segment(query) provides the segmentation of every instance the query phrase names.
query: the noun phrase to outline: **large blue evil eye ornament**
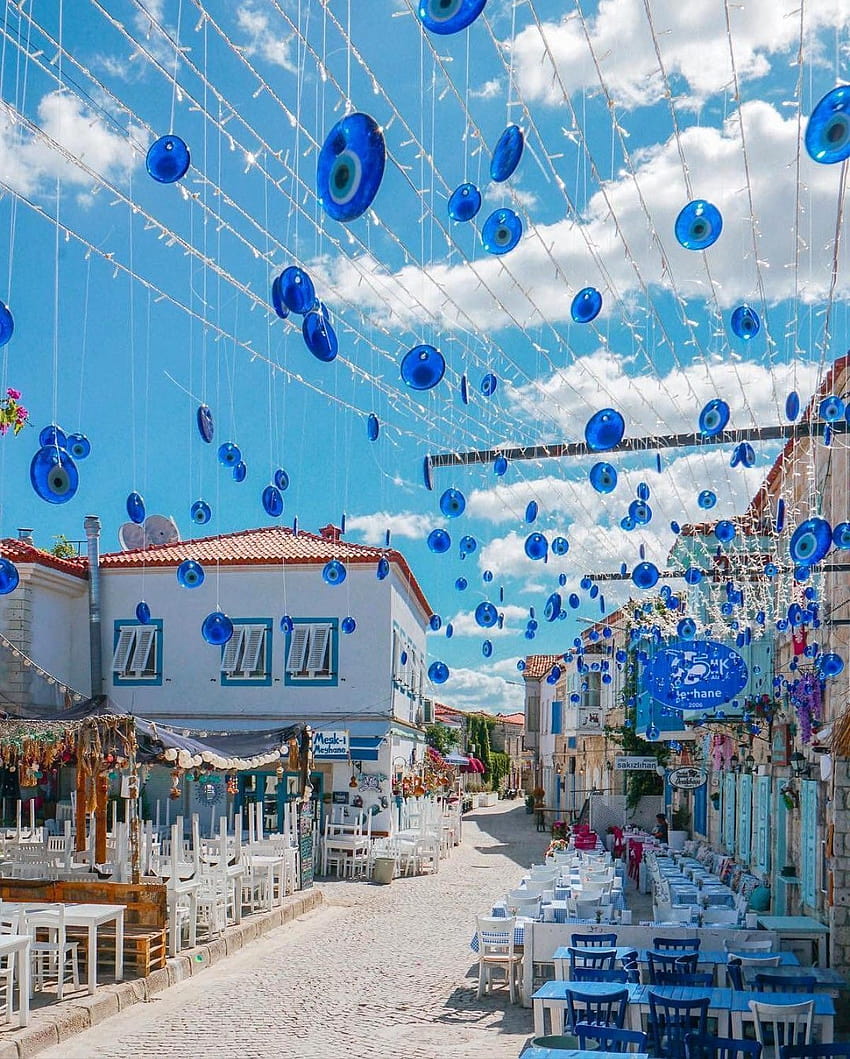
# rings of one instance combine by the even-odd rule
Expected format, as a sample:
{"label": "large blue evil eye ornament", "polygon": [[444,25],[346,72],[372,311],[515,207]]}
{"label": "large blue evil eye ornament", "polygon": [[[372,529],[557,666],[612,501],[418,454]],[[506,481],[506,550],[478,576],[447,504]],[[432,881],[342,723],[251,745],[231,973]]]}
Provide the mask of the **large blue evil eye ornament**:
{"label": "large blue evil eye ornament", "polygon": [[209,407],[202,403],[198,408],[196,414],[196,421],[199,434],[202,440],[207,443],[211,443],[214,436],[214,421],[212,413]]}
{"label": "large blue evil eye ornament", "polygon": [[521,158],[524,146],[524,139],[522,131],[517,125],[511,124],[503,131],[493,151],[490,167],[490,175],[492,180],[496,182],[506,181],[514,172]]}
{"label": "large blue evil eye ornament", "polygon": [[571,304],[571,316],[574,322],[584,324],[593,321],[598,315],[602,307],[602,295],[596,288],[586,287],[576,294]]}
{"label": "large blue evil eye ornament", "polygon": [[695,585],[701,582],[702,578],[702,571],[698,568],[694,567],[690,567],[685,570],[684,578],[687,584],[691,585]]}
{"label": "large blue evil eye ornament", "polygon": [[519,242],[522,235],[523,226],[519,216],[512,210],[508,208],[500,208],[491,213],[485,222],[482,229],[482,245],[486,252],[496,255],[501,255],[509,252],[515,248]]}
{"label": "large blue evil eye ornament", "polygon": [[561,556],[567,554],[569,547],[569,543],[565,537],[557,536],[551,541],[551,550],[554,555]]}
{"label": "large blue evil eye ornament", "polygon": [[431,389],[440,382],[444,375],[446,366],[444,357],[441,352],[431,345],[423,344],[414,347],[407,352],[403,358],[400,366],[401,376],[406,385],[413,389],[421,391]]}
{"label": "large blue evil eye ornament", "polygon": [[273,478],[274,485],[282,492],[286,491],[289,488],[290,480],[288,473],[283,468],[278,468],[275,472]]}
{"label": "large blue evil eye ornament", "polygon": [[369,441],[374,442],[378,439],[380,431],[380,423],[378,417],[374,413],[370,413],[367,419],[367,437]]}
{"label": "large blue evil eye ornament", "polygon": [[183,587],[189,589],[193,589],[198,587],[203,584],[205,578],[205,574],[201,565],[197,562],[193,560],[185,560],[177,566],[176,575],[178,583]]}
{"label": "large blue evil eye ornament", "polygon": [[719,520],[715,526],[715,535],[717,539],[723,543],[729,543],[736,537],[736,529],[734,523],[729,520]]}
{"label": "large blue evil eye ornament", "polygon": [[276,518],[282,516],[284,509],[284,502],[281,493],[275,485],[271,484],[264,488],[261,499],[262,505],[266,513],[271,517]]}
{"label": "large blue evil eye ornament", "polygon": [[747,442],[740,442],[735,448],[732,456],[730,460],[730,466],[734,468],[740,465],[746,468],[752,467],[755,462],[755,452],[752,446]]}
{"label": "large blue evil eye ornament", "polygon": [[10,594],[16,588],[19,582],[19,574],[17,569],[11,561],[5,558],[0,558],[0,595]]}
{"label": "large blue evil eye ornament", "polygon": [[585,440],[590,449],[596,451],[604,451],[615,447],[623,438],[625,430],[625,424],[623,416],[614,409],[607,408],[599,411],[592,416],[585,426]]}
{"label": "large blue evil eye ornament", "polygon": [[242,459],[241,450],[233,443],[227,442],[219,446],[218,453],[218,459],[221,464],[226,467],[232,468]]}
{"label": "large blue evil eye ornament", "polygon": [[134,491],[128,495],[126,502],[126,508],[129,519],[134,523],[139,524],[143,523],[145,519],[145,507],[144,500],[138,492]]}
{"label": "large blue evil eye ornament", "polygon": [[687,204],[678,215],[675,224],[675,237],[683,248],[691,250],[704,250],[716,241],[722,231],[722,218],[718,209],[706,200],[697,199]]}
{"label": "large blue evil eye ornament", "polygon": [[376,568],[376,577],[378,580],[382,580],[386,579],[390,571],[390,566],[389,562],[385,557],[381,557],[378,562]]}
{"label": "large blue evil eye ornament", "polygon": [[418,17],[426,29],[437,34],[446,35],[461,31],[471,24],[483,10],[487,0],[420,0],[417,12]]}
{"label": "large blue evil eye ornament", "polygon": [[547,621],[552,622],[558,619],[562,609],[562,603],[560,594],[554,591],[548,598],[544,608],[544,617]]}
{"label": "large blue evil eye ornament", "polygon": [[796,420],[800,411],[800,399],[797,391],[791,391],[786,398],[785,409],[785,414],[787,419],[792,422]]}
{"label": "large blue evil eye ornament", "polygon": [[473,553],[477,548],[477,542],[474,536],[466,535],[461,538],[459,545],[459,550],[462,557]]}
{"label": "large blue evil eye ornament", "polygon": [[373,118],[363,113],[353,113],[342,119],[330,130],[319,155],[317,173],[317,188],[319,200],[328,215],[336,221],[349,222],[361,216],[370,206],[378,190],[383,176],[385,163],[385,146],[382,132]]}
{"label": "large blue evil eye ornament", "polygon": [[498,613],[495,605],[488,601],[484,601],[477,606],[474,613],[474,619],[479,626],[485,628],[490,628],[497,624],[498,618]]}
{"label": "large blue evil eye ornament", "polygon": [[850,549],[850,522],[845,521],[836,525],[833,529],[833,543],[836,548],[844,550]]}
{"label": "large blue evil eye ornament", "polygon": [[524,516],[526,523],[530,524],[534,522],[538,516],[539,508],[538,504],[535,500],[531,500],[527,505]]}
{"label": "large blue evil eye ornament", "polygon": [[818,102],[809,119],[805,134],[805,147],[812,160],[822,164],[834,164],[850,157],[850,120],[848,120],[848,107],[850,107],[850,86],[842,85],[831,90]]}
{"label": "large blue evil eye ornament", "polygon": [[221,611],[214,611],[207,615],[203,621],[201,629],[203,639],[208,643],[214,646],[221,646],[229,642],[233,635],[234,628],[231,619]]}
{"label": "large blue evil eye ornament", "polygon": [[814,517],[801,523],[793,533],[789,546],[789,552],[792,559],[796,564],[803,566],[809,566],[820,561],[827,553],[832,543],[832,531],[829,523],[821,518]]}
{"label": "large blue evil eye ornament", "polygon": [[729,405],[724,401],[719,399],[713,399],[708,402],[700,412],[699,421],[700,432],[706,437],[711,437],[721,432],[728,423],[730,415]]}
{"label": "large blue evil eye ornament", "polygon": [[692,640],[696,634],[696,625],[693,619],[689,618],[682,618],[677,625],[677,634],[681,639]]}
{"label": "large blue evil eye ornament", "polygon": [[462,492],[454,488],[449,488],[441,495],[439,504],[441,512],[448,518],[455,518],[460,516],[464,512],[466,505],[466,501]]}
{"label": "large blue evil eye ornament", "polygon": [[0,348],[8,343],[13,334],[14,326],[14,321],[11,312],[3,302],[0,302]]}
{"label": "large blue evil eye ornament", "polygon": [[42,447],[55,447],[63,449],[67,449],[67,437],[62,428],[55,424],[51,424],[40,431],[39,438],[39,445]]}
{"label": "large blue evil eye ornament", "polygon": [[458,186],[451,195],[448,204],[448,212],[451,219],[460,222],[466,222],[475,217],[481,208],[482,200],[481,194],[475,184],[467,182]]}
{"label": "large blue evil eye ornament", "polygon": [[845,664],[841,656],[835,653],[826,653],[821,658],[819,662],[819,668],[821,673],[826,677],[834,677],[839,675],[844,670]]}
{"label": "large blue evil eye ornament", "polygon": [[841,419],[845,413],[845,402],[838,396],[833,394],[826,397],[820,402],[818,411],[820,418],[828,422],[835,422]]}
{"label": "large blue evil eye ornament", "polygon": [[211,510],[209,505],[204,500],[200,499],[192,504],[190,511],[190,516],[194,524],[203,525],[209,522],[211,517]]}
{"label": "large blue evil eye ornament", "polygon": [[704,510],[708,510],[712,508],[716,505],[717,499],[716,494],[710,490],[703,490],[698,495],[697,501],[700,508]]}
{"label": "large blue evil eye ornament", "polygon": [[480,391],[484,397],[492,396],[496,389],[498,384],[498,381],[496,375],[492,373],[486,373],[482,379],[480,386]]}
{"label": "large blue evil eye ornament", "polygon": [[30,468],[30,479],[34,490],[39,497],[49,503],[60,504],[71,500],[78,490],[79,478],[75,463],[64,449],[51,446],[40,448],[33,457]]}
{"label": "large blue evil eye ornament", "polygon": [[294,625],[292,618],[287,613],[281,617],[279,624],[281,632],[287,635],[293,633]]}
{"label": "large blue evil eye ornament", "polygon": [[150,176],[158,182],[166,184],[175,182],[183,177],[187,171],[190,163],[190,154],[186,143],[179,137],[172,135],[166,135],[156,140],[149,148],[146,158],[146,169]]}
{"label": "large blue evil eye ornament", "polygon": [[548,543],[546,538],[543,534],[537,533],[532,533],[526,539],[524,546],[525,553],[531,560],[539,560],[546,557],[548,550]]}
{"label": "large blue evil eye ornament", "polygon": [[442,554],[449,550],[451,543],[450,535],[444,530],[440,529],[434,529],[429,534],[426,541],[429,550],[436,554]]}
{"label": "large blue evil eye ornament", "polygon": [[651,521],[652,515],[651,506],[644,501],[636,500],[632,501],[629,507],[629,516],[636,525],[646,525]]}
{"label": "large blue evil eye ornament", "polygon": [[442,620],[439,614],[432,614],[429,619],[429,626],[432,631],[438,631],[442,626]]}
{"label": "large blue evil eye ornament", "polygon": [[326,306],[322,303],[317,310],[312,310],[305,314],[302,324],[302,335],[305,343],[310,352],[319,360],[326,363],[330,362],[337,356],[339,348],[338,339]]}
{"label": "large blue evil eye ornament", "polygon": [[283,270],[275,282],[278,286],[280,298],[285,308],[294,313],[301,315],[305,314],[315,306],[317,300],[313,281],[307,272],[298,266],[292,265]]}
{"label": "large blue evil eye ornament", "polygon": [[760,319],[756,311],[748,305],[744,304],[735,309],[731,316],[731,327],[734,334],[746,342],[751,339],[760,331]]}
{"label": "large blue evil eye ornament", "polygon": [[239,483],[243,482],[247,475],[247,465],[241,458],[232,469],[232,476],[234,480]]}
{"label": "large blue evil eye ornament", "polygon": [[484,640],[482,643],[482,653],[483,657],[488,658],[492,657],[493,647],[491,640]]}
{"label": "large blue evil eye ornament", "polygon": [[659,573],[657,568],[652,562],[644,561],[636,565],[632,572],[632,580],[635,586],[643,590],[649,589],[655,586],[659,578]]}
{"label": "large blue evil eye ornament", "polygon": [[618,478],[617,471],[610,463],[604,462],[598,462],[591,469],[589,473],[589,481],[594,490],[603,494],[612,492],[616,487]]}
{"label": "large blue evil eye ornament", "polygon": [[443,684],[448,680],[450,673],[448,666],[444,663],[440,661],[435,661],[429,666],[428,675],[432,683],[437,684]]}
{"label": "large blue evil eye ornament", "polygon": [[290,311],[285,301],[282,288],[282,276],[280,275],[274,278],[271,289],[272,305],[277,316],[282,319],[287,319],[290,313]]}
{"label": "large blue evil eye ornament", "polygon": [[341,585],[346,580],[346,569],[343,563],[334,559],[325,564],[322,571],[322,577],[326,584],[333,586]]}
{"label": "large blue evil eye ornament", "polygon": [[145,625],[149,624],[151,619],[151,613],[150,608],[146,601],[142,600],[137,605],[135,609],[135,615],[140,624]]}
{"label": "large blue evil eye ornament", "polygon": [[508,468],[508,461],[506,457],[502,455],[498,455],[494,461],[493,470],[494,475],[499,477],[504,476]]}
{"label": "large blue evil eye ornament", "polygon": [[67,441],[67,452],[76,460],[84,460],[90,455],[91,449],[91,445],[87,437],[80,433],[75,433],[68,436]]}

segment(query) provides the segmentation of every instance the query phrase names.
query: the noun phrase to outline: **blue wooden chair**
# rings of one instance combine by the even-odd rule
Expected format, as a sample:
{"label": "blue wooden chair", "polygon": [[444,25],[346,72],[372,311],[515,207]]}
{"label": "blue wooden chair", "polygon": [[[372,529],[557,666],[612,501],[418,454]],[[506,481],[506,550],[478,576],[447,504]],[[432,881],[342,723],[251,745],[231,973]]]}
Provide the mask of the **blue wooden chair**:
{"label": "blue wooden chair", "polygon": [[760,1059],[762,1048],[760,1042],[754,1040],[713,1037],[701,1037],[696,1034],[687,1034],[685,1039],[686,1059]]}
{"label": "blue wooden chair", "polygon": [[640,969],[637,950],[631,950],[621,956],[621,965],[627,976],[627,981],[638,984],[640,983]]}
{"label": "blue wooden chair", "polygon": [[771,992],[806,993],[811,994],[817,990],[817,982],[814,976],[803,975],[785,976],[759,972],[755,976],[755,987],[756,991]]}
{"label": "blue wooden chair", "polygon": [[570,946],[568,950],[570,961],[570,978],[572,979],[576,968],[588,968],[597,971],[614,969],[617,953],[615,948],[604,949],[600,948],[578,948]]}
{"label": "blue wooden chair", "polygon": [[616,947],[617,937],[616,933],[583,934],[574,932],[571,936],[571,945],[574,947],[586,947],[607,948]]}
{"label": "blue wooden chair", "polygon": [[650,1008],[649,1027],[653,1040],[653,1049],[655,1055],[664,1059],[681,1059],[685,1054],[685,1039],[690,1032],[704,1038],[707,1031],[707,1013],[711,1000],[709,996],[695,998],[688,1000],[675,1000],[656,993],[650,989],[647,994]]}
{"label": "blue wooden chair", "polygon": [[669,938],[657,937],[653,939],[653,949],[657,951],[672,951],[683,950],[695,952],[699,950],[701,938]]}
{"label": "blue wooden chair", "polygon": [[571,1032],[575,1032],[575,1027],[579,1021],[623,1028],[629,993],[627,989],[617,989],[612,987],[611,991],[595,990],[584,993],[576,990],[569,990],[566,995],[568,1027]]}
{"label": "blue wooden chair", "polygon": [[667,953],[648,950],[647,954],[648,966],[648,978],[650,984],[661,984],[660,975],[674,973],[680,974],[684,973],[693,974],[697,972],[698,958],[698,952],[687,952],[681,953],[671,952]]}
{"label": "blue wooden chair", "polygon": [[578,1022],[575,1028],[579,1049],[588,1050],[591,1046],[588,1041],[598,1042],[593,1050],[622,1053],[630,1051],[639,1052],[645,1052],[648,1038],[645,1032],[598,1025],[585,1022]]}
{"label": "blue wooden chair", "polygon": [[735,957],[729,956],[726,968],[729,982],[732,989],[742,991],[746,988],[743,979],[742,963],[740,959]]}

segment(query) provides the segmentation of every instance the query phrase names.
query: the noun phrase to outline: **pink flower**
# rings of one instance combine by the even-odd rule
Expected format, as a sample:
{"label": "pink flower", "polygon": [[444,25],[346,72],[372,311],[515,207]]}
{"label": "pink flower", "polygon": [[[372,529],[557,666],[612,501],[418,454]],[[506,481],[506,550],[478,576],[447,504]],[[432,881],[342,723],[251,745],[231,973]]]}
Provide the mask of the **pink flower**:
{"label": "pink flower", "polygon": [[17,389],[9,388],[7,390],[7,396],[13,400],[18,400],[21,396],[21,392],[16,390]]}
{"label": "pink flower", "polygon": [[26,421],[29,415],[28,410],[23,405],[19,405],[16,410],[15,416],[18,421],[22,422]]}
{"label": "pink flower", "polygon": [[8,431],[9,427],[9,423],[5,421],[0,421],[0,435],[5,435]]}

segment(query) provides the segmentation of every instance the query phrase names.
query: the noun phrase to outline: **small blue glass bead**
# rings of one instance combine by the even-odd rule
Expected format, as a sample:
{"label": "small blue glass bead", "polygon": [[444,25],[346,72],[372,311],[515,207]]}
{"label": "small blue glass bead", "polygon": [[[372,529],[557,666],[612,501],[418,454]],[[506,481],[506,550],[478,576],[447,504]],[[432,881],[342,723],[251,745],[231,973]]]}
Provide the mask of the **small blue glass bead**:
{"label": "small blue glass bead", "polygon": [[39,445],[42,447],[51,447],[67,449],[67,437],[62,428],[55,424],[51,424],[40,431],[39,438]]}
{"label": "small blue glass bead", "polygon": [[565,537],[557,536],[551,541],[551,550],[554,555],[561,556],[567,554],[569,547],[569,543]]}
{"label": "small blue glass bead", "polygon": [[585,425],[585,439],[589,448],[595,451],[604,451],[615,447],[623,438],[625,430],[625,422],[623,416],[614,409],[606,408],[595,413]]}
{"label": "small blue glass bead", "polygon": [[487,628],[493,627],[498,621],[498,613],[496,608],[490,601],[485,601],[477,605],[474,613],[474,617],[476,622],[480,627]]}
{"label": "small blue glass bead", "polygon": [[544,609],[544,617],[547,621],[552,622],[558,619],[562,609],[562,603],[560,594],[554,591],[547,599]]}
{"label": "small blue glass bead", "polygon": [[381,557],[377,563],[376,572],[376,576],[378,580],[384,580],[389,575],[390,569],[389,561],[385,557]]}
{"label": "small blue glass bead", "polygon": [[466,501],[462,492],[454,488],[449,488],[441,495],[439,503],[441,512],[448,518],[456,518],[463,514],[466,506]]}
{"label": "small blue glass bead", "polygon": [[704,510],[710,510],[716,505],[717,501],[716,494],[710,490],[704,490],[699,493],[697,500],[699,507]]}
{"label": "small blue glass bead", "polygon": [[235,466],[242,458],[241,451],[238,446],[229,442],[220,445],[218,452],[218,460],[223,466],[231,468]]}
{"label": "small blue glass bead", "polygon": [[533,523],[537,518],[539,507],[536,501],[532,500],[527,505],[524,516],[525,522],[529,524]]}
{"label": "small blue glass bead", "polygon": [[285,634],[291,634],[294,628],[294,624],[291,617],[285,614],[281,618],[279,623],[281,631]]}
{"label": "small blue glass bead", "polygon": [[196,416],[197,429],[202,440],[207,443],[211,443],[214,436],[214,421],[212,413],[209,407],[202,403],[197,409]]}
{"label": "small blue glass bead", "polygon": [[537,533],[532,533],[526,539],[524,546],[525,553],[527,557],[533,560],[537,560],[544,559],[548,552],[548,543],[546,538],[543,534]]}
{"label": "small blue glass bead", "polygon": [[439,529],[434,529],[429,534],[426,541],[429,550],[436,554],[442,554],[449,550],[451,546],[451,537],[445,530]]}
{"label": "small blue glass bead", "polygon": [[791,391],[786,398],[785,409],[785,414],[787,419],[792,422],[796,420],[800,411],[800,400],[797,391]]}
{"label": "small blue glass bead", "polygon": [[282,492],[286,491],[289,488],[290,480],[288,473],[283,468],[278,468],[275,472],[273,478],[274,485]]}
{"label": "small blue glass bead", "polygon": [[733,310],[730,323],[733,333],[744,341],[750,341],[760,331],[760,319],[757,312],[748,305],[744,304]]}
{"label": "small blue glass bead", "polygon": [[14,320],[11,312],[4,303],[0,300],[0,347],[6,345],[12,336],[14,329]]}
{"label": "small blue glass bead", "polygon": [[320,361],[324,363],[332,362],[337,356],[339,349],[338,339],[325,303],[320,303],[318,309],[307,312],[302,320],[302,336],[309,351]]}
{"label": "small blue glass bead", "polygon": [[508,466],[508,462],[506,457],[500,455],[495,458],[493,467],[494,475],[500,477],[506,473]]}
{"label": "small blue glass bead", "polygon": [[203,639],[208,643],[214,646],[221,646],[225,644],[232,638],[234,629],[232,621],[222,612],[216,611],[206,615],[201,628]]}
{"label": "small blue glass bead", "polygon": [[584,324],[591,322],[599,315],[603,302],[601,293],[595,287],[586,287],[579,291],[572,300],[571,307],[571,316],[574,322]]}
{"label": "small blue glass bead", "polygon": [[845,522],[838,523],[833,529],[833,543],[836,548],[845,550],[850,549],[850,522]]}
{"label": "small blue glass bead", "polygon": [[450,673],[448,666],[444,663],[440,661],[435,661],[429,666],[428,673],[429,678],[433,684],[443,684],[448,680]]}
{"label": "small blue glass bead", "polygon": [[239,483],[243,482],[247,475],[247,465],[241,458],[232,469],[232,476],[234,480]]}
{"label": "small blue glass bead", "polygon": [[829,395],[820,401],[818,412],[820,418],[827,422],[835,422],[844,417],[845,411],[845,403],[838,395]]}
{"label": "small blue glass bead", "polygon": [[282,274],[275,277],[272,283],[271,293],[273,309],[280,319],[287,319],[290,313],[290,309],[286,304],[283,291],[282,280]]}
{"label": "small blue glass bead", "polygon": [[283,270],[277,280],[280,297],[284,307],[288,310],[299,315],[303,315],[313,309],[316,303],[316,296],[315,287],[309,274],[303,269],[296,265],[292,265]]}
{"label": "small blue glass bead", "polygon": [[87,437],[80,433],[75,433],[68,436],[67,441],[67,452],[76,460],[84,460],[90,455],[91,449],[91,445]]}
{"label": "small blue glass bead", "polygon": [[481,194],[475,184],[467,182],[460,185],[453,191],[448,203],[448,212],[451,219],[460,222],[465,222],[474,218],[480,210],[482,202]]}
{"label": "small blue glass bead", "polygon": [[479,15],[486,4],[486,0],[420,0],[417,11],[418,17],[425,28],[431,32],[443,35],[453,34],[461,31],[470,25]]}
{"label": "small blue glass bead", "polygon": [[659,577],[659,573],[657,568],[652,562],[644,561],[635,566],[632,572],[632,580],[636,587],[645,590],[652,588],[657,584]]}
{"label": "small blue glass bead", "polygon": [[284,503],[283,498],[278,488],[271,483],[264,488],[261,499],[263,507],[267,515],[274,518],[279,517],[283,514],[284,508]]}
{"label": "small blue glass bead", "polygon": [[380,425],[378,417],[374,413],[370,413],[367,419],[367,439],[372,442],[377,441],[380,430]]}
{"label": "small blue glass bead", "polygon": [[461,556],[465,556],[473,553],[477,548],[477,542],[474,536],[466,535],[460,539],[459,546]]}
{"label": "small blue glass bead", "polygon": [[616,469],[609,463],[605,462],[597,462],[591,469],[589,473],[589,481],[594,490],[603,494],[610,493],[616,488],[618,477]]}
{"label": "small blue glass bead", "polygon": [[717,539],[723,543],[729,543],[736,537],[736,529],[734,523],[729,520],[719,520],[715,526],[715,535]]}
{"label": "small blue glass bead", "polygon": [[194,524],[203,525],[209,522],[211,517],[211,508],[204,500],[200,499],[192,504],[190,511],[190,516]]}
{"label": "small blue glass bead", "polygon": [[348,635],[352,633],[356,630],[356,620],[351,616],[347,616],[342,620],[340,628],[343,633]]}
{"label": "small blue glass bead", "polygon": [[677,625],[677,635],[682,639],[688,640],[693,639],[696,633],[696,625],[692,618],[682,618]]}
{"label": "small blue glass bead", "polygon": [[144,501],[139,492],[133,491],[127,496],[126,503],[126,508],[129,519],[136,524],[140,524],[144,522],[146,513]]}
{"label": "small blue glass bead", "polygon": [[736,445],[730,461],[730,466],[734,468],[740,465],[744,467],[749,468],[753,466],[755,462],[755,452],[752,446],[747,442],[741,442]]}
{"label": "small blue glass bead", "polygon": [[11,593],[17,586],[19,582],[19,574],[15,565],[9,560],[5,558],[0,558],[0,595],[5,595]]}
{"label": "small blue glass bead", "polygon": [[486,373],[482,379],[480,386],[480,392],[487,397],[491,396],[496,390],[498,383],[496,375],[492,373]]}
{"label": "small blue glass bead", "polygon": [[512,124],[503,131],[493,151],[490,167],[490,177],[495,182],[503,182],[510,178],[520,161],[524,146],[524,136],[519,126]]}
{"label": "small blue glass bead", "polygon": [[151,619],[151,613],[149,605],[144,601],[140,601],[135,608],[135,615],[140,624],[145,625],[149,624]]}
{"label": "small blue glass bead", "polygon": [[493,652],[493,646],[491,640],[484,640],[482,643],[482,655],[486,658],[490,658]]}
{"label": "small blue glass bead", "polygon": [[432,631],[439,631],[442,625],[442,620],[439,614],[432,614],[429,619],[429,626]]}
{"label": "small blue glass bead", "polygon": [[819,665],[820,672],[827,677],[836,677],[844,670],[845,664],[841,656],[835,653],[827,653],[821,657]]}
{"label": "small blue glass bead", "polygon": [[707,437],[715,436],[723,430],[728,423],[730,414],[729,407],[725,401],[718,399],[713,399],[704,406],[699,417],[699,428],[702,434]]}

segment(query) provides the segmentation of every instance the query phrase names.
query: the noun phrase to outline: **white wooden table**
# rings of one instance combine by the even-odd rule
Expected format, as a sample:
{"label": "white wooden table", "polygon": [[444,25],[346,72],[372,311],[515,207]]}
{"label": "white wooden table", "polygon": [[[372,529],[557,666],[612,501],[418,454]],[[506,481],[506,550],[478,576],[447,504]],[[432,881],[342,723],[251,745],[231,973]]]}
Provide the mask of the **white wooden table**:
{"label": "white wooden table", "polygon": [[[30,1020],[29,1002],[31,989],[30,978],[31,973],[30,960],[31,938],[29,934],[1,934],[0,939],[0,956],[9,956],[15,954],[17,961],[17,967],[16,971],[19,997],[19,1021],[21,1027],[28,1025]],[[7,997],[8,1010],[11,1014],[13,994]]]}

